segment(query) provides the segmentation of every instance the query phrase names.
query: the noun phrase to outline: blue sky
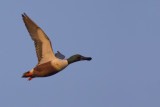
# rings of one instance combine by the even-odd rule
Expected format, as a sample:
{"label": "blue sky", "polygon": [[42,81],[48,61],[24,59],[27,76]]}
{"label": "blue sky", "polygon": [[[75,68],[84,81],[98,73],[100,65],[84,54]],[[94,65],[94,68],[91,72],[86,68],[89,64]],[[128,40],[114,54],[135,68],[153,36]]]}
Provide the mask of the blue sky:
{"label": "blue sky", "polygon": [[[0,2],[0,27],[1,31],[0,48],[1,49],[0,56],[1,71],[0,78],[0,106],[3,107],[79,107],[160,107],[160,36],[160,1],[156,0],[45,0],[41,1],[25,0],[4,0]],[[85,56],[90,56],[94,59],[91,62],[83,61],[72,64],[61,72],[53,76],[45,78],[35,78],[29,82],[25,79],[21,78],[21,75],[25,72],[32,69],[37,63],[37,59],[33,42],[30,37],[26,29],[21,16],[24,11],[30,17],[41,27],[51,40],[54,52],[59,51],[64,54],[67,58],[74,54],[81,54]]]}

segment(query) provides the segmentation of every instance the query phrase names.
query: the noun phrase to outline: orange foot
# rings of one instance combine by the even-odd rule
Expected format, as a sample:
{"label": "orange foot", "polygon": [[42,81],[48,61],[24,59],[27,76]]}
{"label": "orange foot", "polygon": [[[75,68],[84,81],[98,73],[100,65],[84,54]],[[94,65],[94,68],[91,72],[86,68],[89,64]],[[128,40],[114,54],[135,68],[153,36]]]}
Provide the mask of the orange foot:
{"label": "orange foot", "polygon": [[31,77],[27,80],[30,81],[32,78]]}
{"label": "orange foot", "polygon": [[34,74],[32,73],[27,73],[26,76],[32,76]]}

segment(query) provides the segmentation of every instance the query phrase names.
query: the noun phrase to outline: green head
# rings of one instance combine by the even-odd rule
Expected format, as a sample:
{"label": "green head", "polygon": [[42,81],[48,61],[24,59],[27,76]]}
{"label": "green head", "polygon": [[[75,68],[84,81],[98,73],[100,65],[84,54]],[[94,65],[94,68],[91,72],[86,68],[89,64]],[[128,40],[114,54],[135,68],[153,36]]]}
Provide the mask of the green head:
{"label": "green head", "polygon": [[85,57],[81,55],[77,54],[75,55],[74,55],[67,59],[68,63],[70,64],[74,62],[85,60],[91,61],[90,60],[93,58],[89,57]]}

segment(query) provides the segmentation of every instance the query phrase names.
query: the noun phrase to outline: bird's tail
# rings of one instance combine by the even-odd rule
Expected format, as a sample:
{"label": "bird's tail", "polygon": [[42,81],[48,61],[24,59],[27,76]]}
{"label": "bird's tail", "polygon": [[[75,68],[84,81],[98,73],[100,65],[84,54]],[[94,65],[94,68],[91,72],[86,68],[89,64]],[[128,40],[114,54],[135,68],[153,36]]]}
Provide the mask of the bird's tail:
{"label": "bird's tail", "polygon": [[32,73],[28,71],[29,72],[25,72],[22,76],[22,78],[25,78],[30,77],[34,74]]}

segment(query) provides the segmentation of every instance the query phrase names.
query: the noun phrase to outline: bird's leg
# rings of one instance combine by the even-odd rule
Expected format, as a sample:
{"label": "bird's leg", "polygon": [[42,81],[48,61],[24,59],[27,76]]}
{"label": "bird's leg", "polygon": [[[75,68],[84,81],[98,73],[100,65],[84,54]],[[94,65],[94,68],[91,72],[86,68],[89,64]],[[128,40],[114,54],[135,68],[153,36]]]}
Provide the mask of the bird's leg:
{"label": "bird's leg", "polygon": [[32,73],[26,73],[25,76],[32,76],[34,74]]}
{"label": "bird's leg", "polygon": [[31,77],[27,80],[29,81],[33,78]]}

